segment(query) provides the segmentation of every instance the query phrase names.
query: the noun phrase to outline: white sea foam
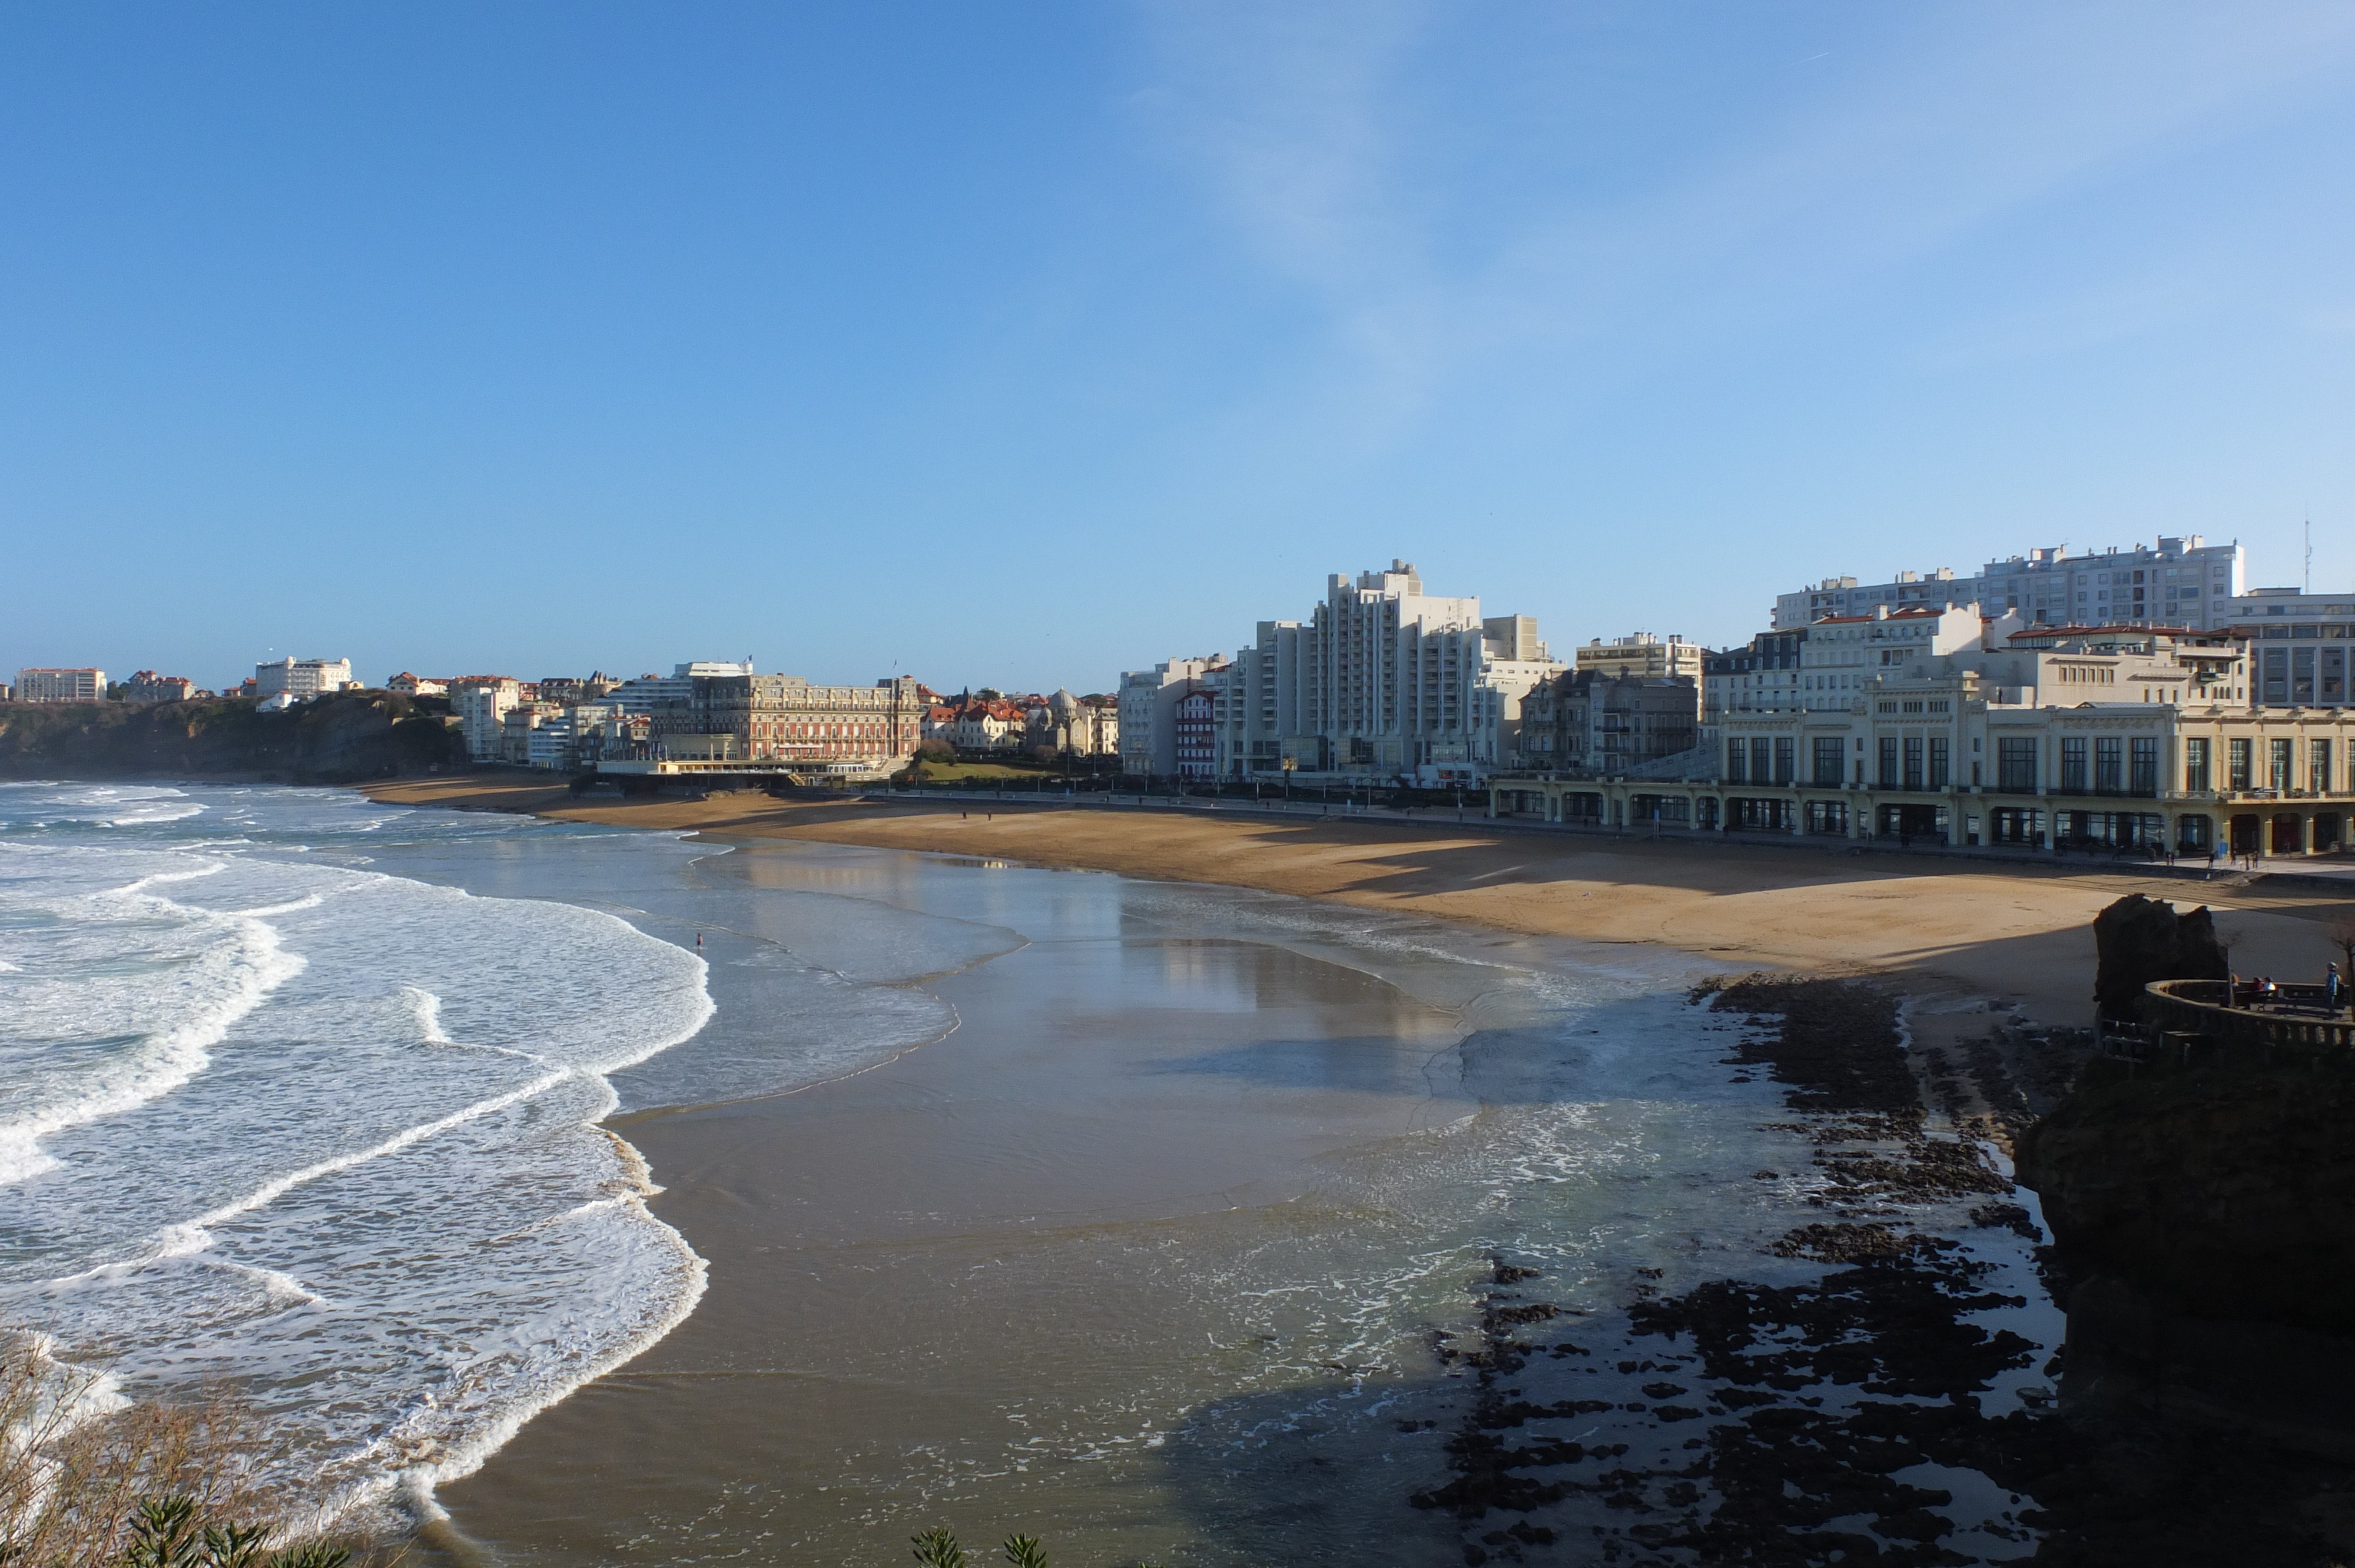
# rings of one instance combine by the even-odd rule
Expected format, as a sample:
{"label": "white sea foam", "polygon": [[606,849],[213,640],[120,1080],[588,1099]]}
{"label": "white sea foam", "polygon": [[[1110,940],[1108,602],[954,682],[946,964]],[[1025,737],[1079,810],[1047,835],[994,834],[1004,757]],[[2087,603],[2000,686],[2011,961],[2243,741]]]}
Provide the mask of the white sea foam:
{"label": "white sea foam", "polygon": [[[12,983],[17,1016],[0,1029],[0,1039],[19,1050],[40,1044],[66,1047],[45,1051],[38,1076],[10,1084],[5,1112],[0,1114],[0,1185],[14,1184],[57,1163],[39,1145],[59,1130],[117,1115],[167,1095],[210,1065],[208,1051],[273,990],[303,969],[304,959],[282,949],[274,928],[258,918],[200,915],[169,926],[173,961],[128,986],[112,977],[62,978],[44,983]],[[67,901],[55,907],[59,916],[91,927],[131,933],[187,911],[143,889],[215,874],[222,867],[212,863],[181,871],[151,873],[121,888]],[[130,1037],[120,1050],[73,1050],[100,1032]]]}
{"label": "white sea foam", "polygon": [[634,1149],[594,1124],[616,1104],[607,1075],[687,1040],[712,1016],[702,959],[602,911],[534,898],[485,897],[363,867],[389,845],[466,847],[536,832],[563,850],[569,829],[385,808],[330,790],[252,789],[130,794],[91,786],[0,786],[0,1175],[14,1184],[0,1226],[0,1313],[79,1345],[104,1343],[127,1390],[167,1393],[197,1379],[228,1378],[278,1424],[293,1464],[333,1510],[429,1503],[432,1486],[473,1468],[531,1414],[653,1342],[693,1308],[704,1266],[643,1202],[655,1189]]}

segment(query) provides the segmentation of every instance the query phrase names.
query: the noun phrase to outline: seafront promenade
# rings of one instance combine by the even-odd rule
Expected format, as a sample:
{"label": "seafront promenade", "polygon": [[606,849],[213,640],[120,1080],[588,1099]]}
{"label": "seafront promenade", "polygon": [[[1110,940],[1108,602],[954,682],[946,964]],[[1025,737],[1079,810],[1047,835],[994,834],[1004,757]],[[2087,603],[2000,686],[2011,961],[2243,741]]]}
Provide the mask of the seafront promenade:
{"label": "seafront promenade", "polygon": [[[1082,810],[1160,813],[1189,810],[1228,819],[1382,824],[1421,829],[1463,829],[1579,841],[1682,844],[1702,852],[1713,846],[1742,846],[1851,856],[1920,856],[1986,865],[2062,866],[2227,886],[2279,878],[2317,879],[2318,885],[2355,887],[2355,854],[2328,857],[2303,855],[2162,859],[2098,848],[2019,844],[1964,844],[1932,833],[1847,837],[1729,826],[1706,828],[1639,817],[1631,821],[1611,821],[1599,815],[1554,817],[1537,811],[1498,811],[1476,798],[1464,805],[1401,808],[1311,800],[1248,801],[1221,797],[1113,792],[1059,794],[1050,791],[911,789],[858,795],[874,801],[922,800],[943,806],[984,802],[983,810]],[[1597,788],[1592,782],[1562,785],[1563,789]],[[1497,794],[1514,789],[1514,781],[1499,780]]]}

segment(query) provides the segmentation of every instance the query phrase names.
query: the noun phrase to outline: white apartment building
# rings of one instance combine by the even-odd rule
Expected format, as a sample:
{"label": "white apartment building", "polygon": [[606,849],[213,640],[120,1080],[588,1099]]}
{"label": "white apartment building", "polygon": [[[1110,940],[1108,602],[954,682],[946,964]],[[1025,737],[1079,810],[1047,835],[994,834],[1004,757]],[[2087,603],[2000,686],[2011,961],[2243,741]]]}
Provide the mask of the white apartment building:
{"label": "white apartment building", "polygon": [[1301,665],[1296,740],[1314,739],[1325,771],[1435,782],[1473,778],[1505,763],[1517,750],[1519,700],[1538,683],[1563,673],[1537,636],[1534,618],[1514,615],[1483,618],[1478,598],[1428,596],[1412,564],[1394,559],[1389,570],[1361,573],[1354,582],[1336,573],[1296,643]]}
{"label": "white apartment building", "polygon": [[672,675],[663,676],[648,673],[616,684],[604,694],[604,700],[618,705],[626,715],[649,715],[659,705],[692,701],[695,679],[750,677],[756,673],[752,662],[695,661],[676,665]]}
{"label": "white apartment building", "polygon": [[1219,655],[1203,658],[1166,660],[1147,669],[1123,673],[1118,689],[1117,738],[1124,774],[1168,778],[1178,773],[1176,705],[1211,672],[1223,669],[1227,662]]}
{"label": "white apartment building", "polygon": [[1977,604],[1959,606],[1920,607],[1893,612],[1881,606],[1866,615],[1825,618],[1809,627],[1798,658],[1796,707],[1817,712],[1845,711],[1868,684],[1923,656],[1943,657],[1976,649],[1999,647],[2009,635],[2027,630],[2015,612],[1988,621]]}
{"label": "white apartment building", "polygon": [[448,683],[453,713],[460,719],[471,760],[485,764],[499,760],[505,732],[506,715],[519,704],[520,683],[514,678],[502,676],[472,676],[454,679]]}
{"label": "white apartment building", "polygon": [[297,660],[290,656],[279,661],[257,663],[255,676],[259,694],[264,697],[284,694],[302,701],[324,694],[338,692],[354,683],[349,660]]}
{"label": "white apartment building", "polygon": [[2232,620],[2230,602],[2243,592],[2244,555],[2239,544],[2209,546],[2200,535],[2158,538],[2153,545],[2072,555],[2066,546],[2036,549],[1982,566],[1977,576],[1957,577],[1951,568],[1900,572],[1892,581],[1861,586],[1854,577],[1831,577],[1775,599],[1772,624],[1777,630],[1803,627],[1826,617],[1870,615],[1876,607],[1894,610],[1975,601],[1995,615],[2015,610],[2030,625],[2101,625],[2136,623],[2182,627],[2196,630],[2220,630]]}
{"label": "white apartment building", "polygon": [[1610,678],[1636,677],[1645,679],[1690,678],[1698,683],[1703,678],[1706,650],[1677,634],[1664,640],[1651,633],[1642,632],[1610,640],[1595,639],[1574,652],[1575,670]]}
{"label": "white apartment building", "polygon": [[1803,705],[1801,694],[1803,647],[1809,634],[1806,629],[1759,633],[1747,645],[1705,655],[1701,683],[1701,724],[1711,726],[1725,714],[1740,712],[1768,712]]}
{"label": "white apartment building", "polygon": [[2264,706],[2345,708],[2355,696],[2355,593],[2309,595],[2297,588],[2258,588],[2236,600],[2230,630],[2250,645],[2252,683],[2258,702]]}
{"label": "white apartment building", "polygon": [[23,668],[18,672],[15,701],[30,704],[91,703],[106,699],[108,684],[104,670],[94,668]]}
{"label": "white apartment building", "polygon": [[[1258,622],[1254,642],[1228,661],[1202,661],[1188,678],[1209,695],[1207,726],[1218,778],[1291,773],[1412,779],[1428,785],[1466,781],[1509,763],[1517,751],[1520,705],[1529,692],[1564,671],[1539,638],[1535,619],[1517,614],[1483,618],[1477,598],[1428,596],[1413,566],[1395,559],[1389,570],[1328,577],[1327,596],[1306,621],[1273,620]],[[1143,723],[1142,683],[1123,688],[1123,755],[1145,756],[1148,748],[1131,730],[1133,711]],[[1178,740],[1174,728],[1150,750],[1174,769]]]}

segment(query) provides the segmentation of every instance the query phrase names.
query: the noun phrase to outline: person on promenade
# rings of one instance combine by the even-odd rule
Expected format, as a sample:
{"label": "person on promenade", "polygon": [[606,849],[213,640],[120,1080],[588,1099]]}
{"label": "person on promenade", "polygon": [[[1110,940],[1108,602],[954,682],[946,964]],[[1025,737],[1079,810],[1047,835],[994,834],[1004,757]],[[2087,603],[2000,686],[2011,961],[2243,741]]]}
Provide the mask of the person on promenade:
{"label": "person on promenade", "polygon": [[2327,1005],[2329,1012],[2335,1015],[2346,1006],[2346,983],[2338,964],[2334,962],[2328,966],[2325,984],[2327,995]]}

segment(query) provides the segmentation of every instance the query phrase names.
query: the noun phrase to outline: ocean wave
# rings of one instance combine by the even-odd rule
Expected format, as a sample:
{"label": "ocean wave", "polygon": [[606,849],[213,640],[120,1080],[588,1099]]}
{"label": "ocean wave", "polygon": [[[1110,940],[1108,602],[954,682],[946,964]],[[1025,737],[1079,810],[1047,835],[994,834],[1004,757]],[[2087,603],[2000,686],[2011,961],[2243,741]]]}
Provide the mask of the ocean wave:
{"label": "ocean wave", "polygon": [[[608,1075],[646,1062],[702,1031],[713,1013],[704,960],[604,911],[540,898],[486,897],[357,864],[356,840],[381,857],[390,838],[460,855],[517,827],[379,807],[335,791],[243,788],[210,792],[185,828],[143,823],[135,842],[94,821],[109,804],[55,788],[0,791],[0,823],[10,830],[0,882],[0,1170],[12,1183],[0,1272],[0,1309],[72,1345],[103,1344],[125,1390],[163,1396],[217,1377],[231,1383],[277,1425],[290,1475],[314,1480],[329,1510],[432,1512],[432,1488],[474,1467],[535,1413],[654,1342],[691,1310],[703,1287],[703,1262],[644,1205],[655,1187],[634,1149],[597,1124],[617,1103]],[[629,846],[610,839],[589,853],[608,862]]]}

